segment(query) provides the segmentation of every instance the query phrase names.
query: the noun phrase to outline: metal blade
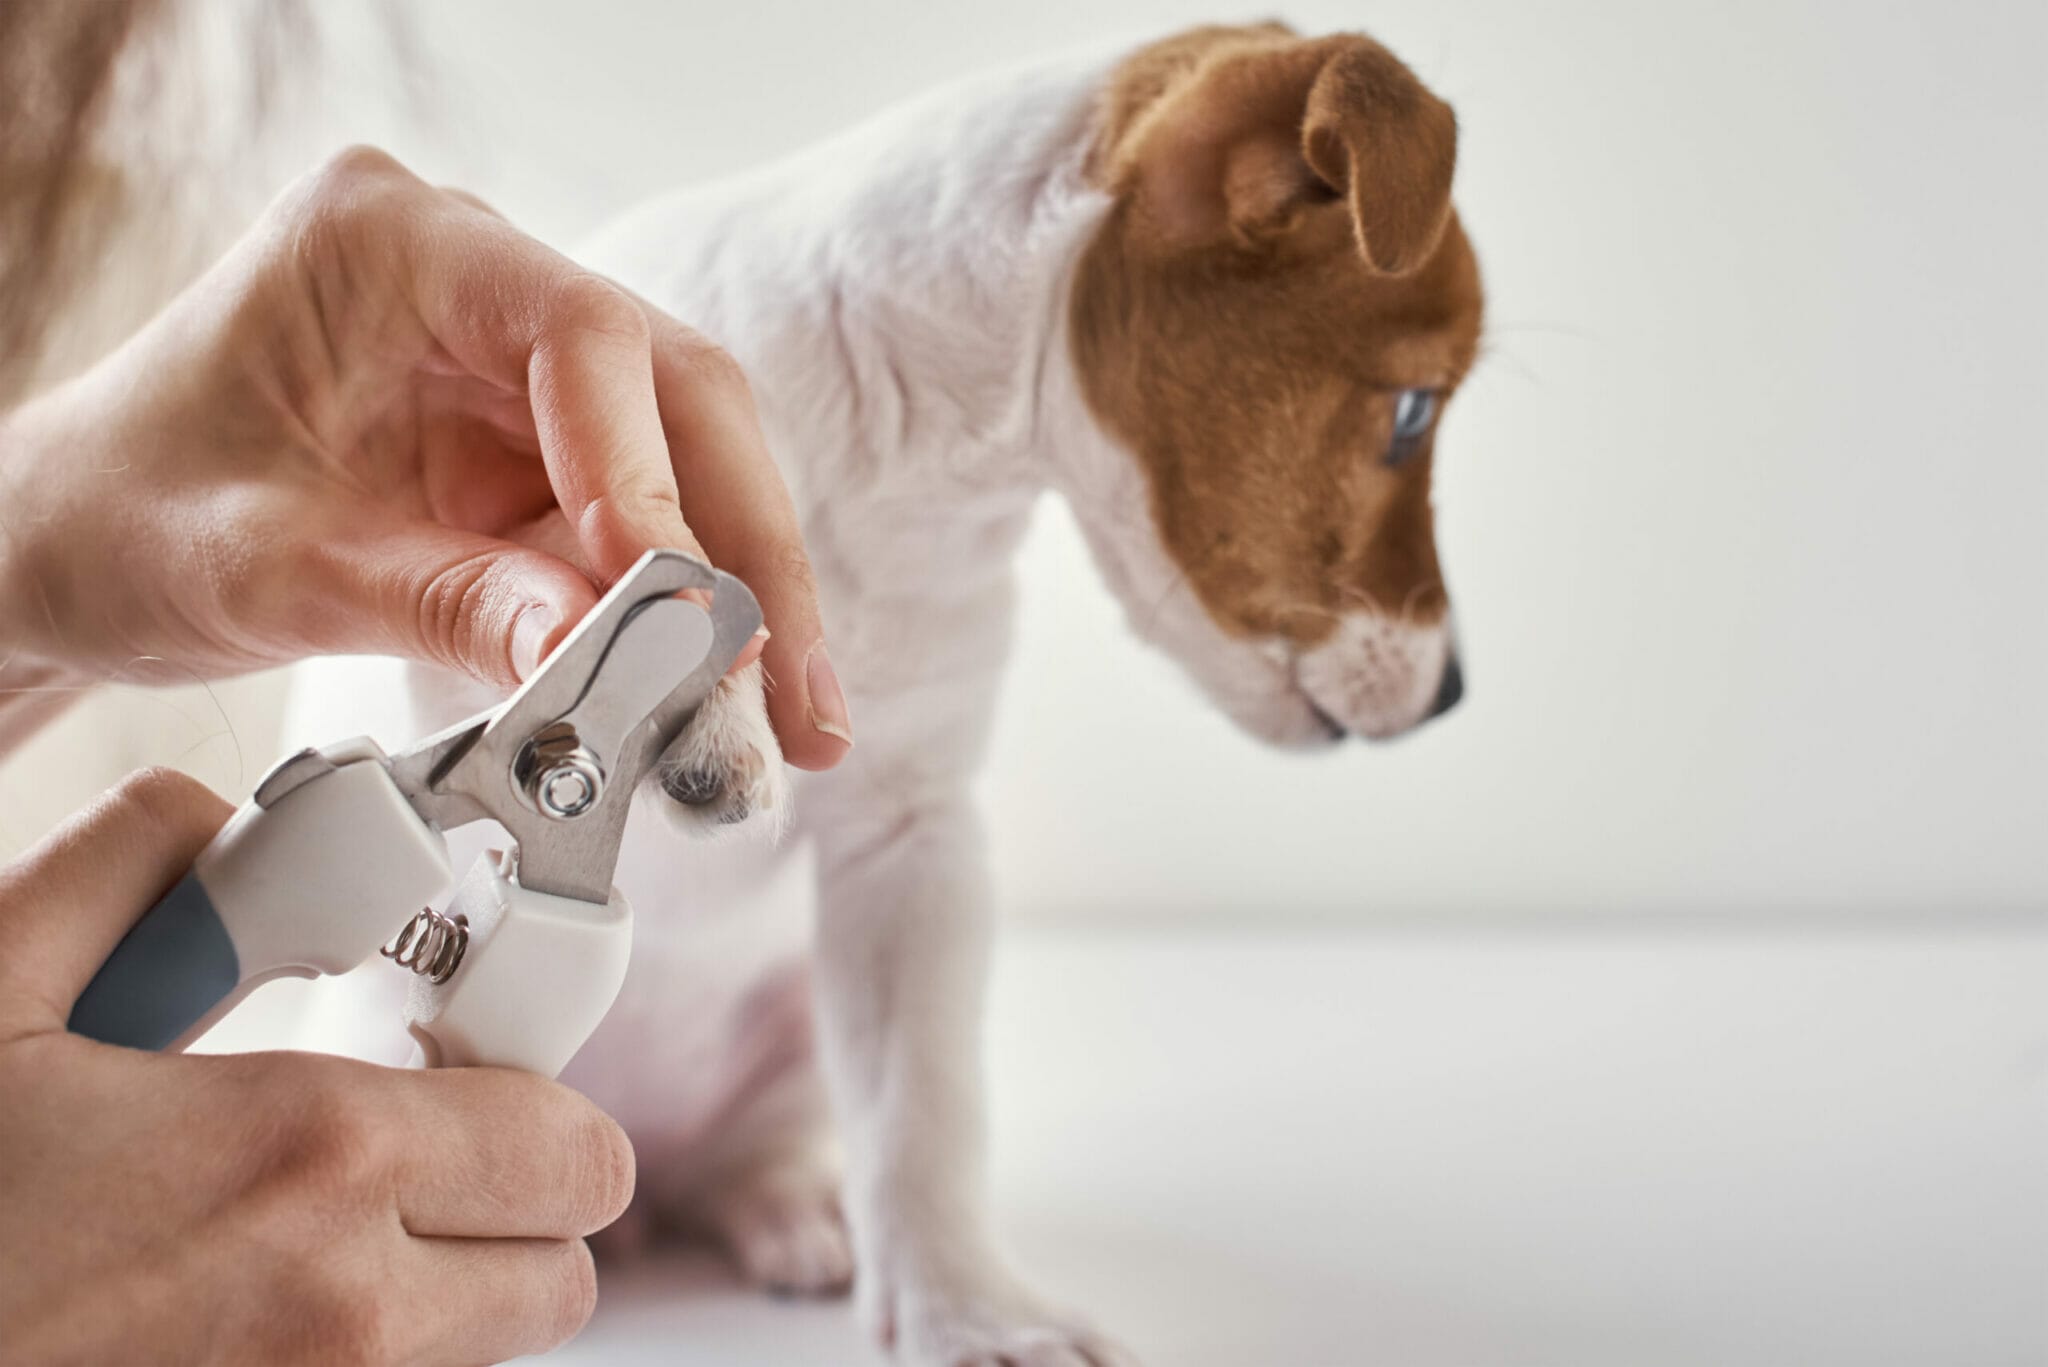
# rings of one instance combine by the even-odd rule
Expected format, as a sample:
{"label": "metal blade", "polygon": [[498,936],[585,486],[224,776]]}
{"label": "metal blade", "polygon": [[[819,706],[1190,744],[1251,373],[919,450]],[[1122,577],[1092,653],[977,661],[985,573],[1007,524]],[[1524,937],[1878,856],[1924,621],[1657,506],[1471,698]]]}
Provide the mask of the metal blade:
{"label": "metal blade", "polygon": [[[421,815],[443,829],[486,817],[500,822],[519,844],[519,883],[536,890],[602,904],[608,899],[627,813],[639,781],[714,689],[762,622],[758,604],[742,582],[675,551],[650,551],[612,588],[533,677],[480,728],[469,722],[393,757],[390,772]],[[577,797],[576,785],[587,769],[596,772],[590,801],[546,801],[551,796]],[[673,596],[685,588],[711,591],[709,612]]]}

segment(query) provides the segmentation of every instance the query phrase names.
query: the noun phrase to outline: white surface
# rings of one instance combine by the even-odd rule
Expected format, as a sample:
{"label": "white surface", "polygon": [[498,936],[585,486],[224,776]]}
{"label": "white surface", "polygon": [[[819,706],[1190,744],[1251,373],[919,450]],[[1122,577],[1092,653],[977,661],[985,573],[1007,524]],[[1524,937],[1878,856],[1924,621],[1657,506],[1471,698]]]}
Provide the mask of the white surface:
{"label": "white surface", "polygon": [[[2048,1346],[2048,936],[1598,936],[1212,935],[1179,939],[1040,934],[1012,937],[999,953],[993,1028],[995,1186],[1004,1229],[1042,1286],[1085,1307],[1160,1367],[2040,1367]],[[843,1305],[781,1305],[739,1290],[709,1262],[669,1259],[604,1274],[598,1319],[555,1363],[816,1367],[873,1362]]]}

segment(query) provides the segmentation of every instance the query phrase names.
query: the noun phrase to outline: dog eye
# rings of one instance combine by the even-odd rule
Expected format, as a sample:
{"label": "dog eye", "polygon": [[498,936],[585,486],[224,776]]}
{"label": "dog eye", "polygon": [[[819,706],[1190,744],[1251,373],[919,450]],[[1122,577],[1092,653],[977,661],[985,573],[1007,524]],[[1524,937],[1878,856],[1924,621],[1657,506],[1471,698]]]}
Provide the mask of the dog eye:
{"label": "dog eye", "polygon": [[1422,389],[1408,389],[1400,392],[1396,401],[1393,429],[1395,441],[1411,441],[1425,434],[1433,423],[1437,409],[1437,396],[1433,391]]}
{"label": "dog eye", "polygon": [[1400,392],[1396,398],[1391,442],[1385,458],[1389,466],[1398,465],[1408,458],[1431,429],[1437,415],[1439,404],[1438,396],[1434,391],[1425,389],[1407,389]]}

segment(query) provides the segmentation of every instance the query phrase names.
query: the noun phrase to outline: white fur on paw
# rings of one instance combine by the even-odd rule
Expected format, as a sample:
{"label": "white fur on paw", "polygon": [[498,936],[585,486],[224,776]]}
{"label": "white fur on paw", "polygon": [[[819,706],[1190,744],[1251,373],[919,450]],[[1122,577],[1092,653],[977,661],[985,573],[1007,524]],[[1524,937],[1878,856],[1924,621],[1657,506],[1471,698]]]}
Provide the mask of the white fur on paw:
{"label": "white fur on paw", "polygon": [[843,1294],[853,1284],[854,1262],[850,1240],[838,1203],[835,1182],[826,1170],[803,1164],[787,1168],[772,1168],[743,1178],[719,1193],[708,1216],[741,1271],[749,1281],[777,1295],[825,1296]]}
{"label": "white fur on paw", "polygon": [[1075,1317],[1049,1310],[997,1275],[979,1287],[979,1278],[961,1278],[963,1284],[947,1290],[913,1289],[907,1284],[892,1295],[864,1276],[861,1291],[862,1313],[900,1361],[918,1367],[1137,1367],[1134,1356]]}
{"label": "white fur on paw", "polygon": [[724,679],[661,758],[654,777],[664,797],[662,805],[677,823],[695,832],[714,832],[740,826],[779,837],[790,817],[791,792],[782,755],[767,716],[761,664],[757,661],[739,674]]}

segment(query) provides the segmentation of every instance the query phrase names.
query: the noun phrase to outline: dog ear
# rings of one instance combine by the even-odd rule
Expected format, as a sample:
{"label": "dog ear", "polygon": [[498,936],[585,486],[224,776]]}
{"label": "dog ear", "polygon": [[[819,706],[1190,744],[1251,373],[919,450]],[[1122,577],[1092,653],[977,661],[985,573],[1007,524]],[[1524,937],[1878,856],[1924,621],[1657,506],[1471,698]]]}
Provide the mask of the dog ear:
{"label": "dog ear", "polygon": [[1428,91],[1407,67],[1385,49],[1367,40],[1355,40],[1324,65],[1309,93],[1302,129],[1302,152],[1308,164],[1325,184],[1348,198],[1359,247],[1369,265],[1381,273],[1398,277],[1417,270],[1432,257],[1449,220],[1458,128],[1452,108]]}
{"label": "dog ear", "polygon": [[1457,133],[1455,114],[1384,47],[1357,34],[1307,41],[1264,29],[1186,64],[1122,137],[1114,181],[1135,189],[1143,211],[1164,236],[1180,246],[1230,239],[1248,247],[1283,239],[1344,204],[1362,258],[1374,273],[1399,276],[1420,268],[1432,255],[1448,222]]}

